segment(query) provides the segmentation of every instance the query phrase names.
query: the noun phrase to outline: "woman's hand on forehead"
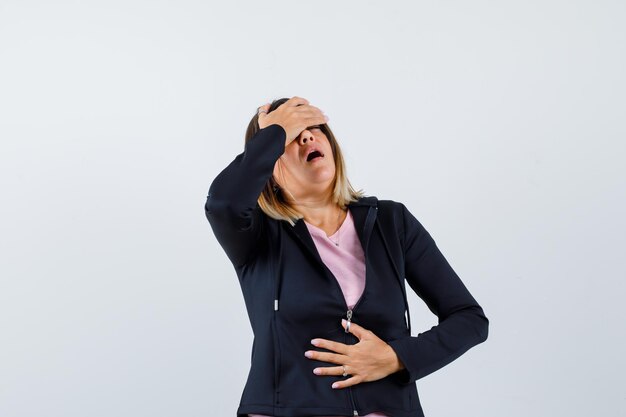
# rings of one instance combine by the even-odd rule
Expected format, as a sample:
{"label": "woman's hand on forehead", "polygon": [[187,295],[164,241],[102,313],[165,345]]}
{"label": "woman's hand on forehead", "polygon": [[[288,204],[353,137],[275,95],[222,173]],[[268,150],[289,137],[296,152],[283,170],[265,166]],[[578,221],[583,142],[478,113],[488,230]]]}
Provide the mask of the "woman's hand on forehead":
{"label": "woman's hand on forehead", "polygon": [[296,96],[288,100],[271,112],[269,112],[270,103],[267,103],[259,108],[258,119],[259,127],[262,129],[273,124],[278,124],[286,131],[286,141],[285,145],[287,145],[296,138],[306,129],[312,128],[325,123],[330,119],[318,108],[309,104],[307,100]]}

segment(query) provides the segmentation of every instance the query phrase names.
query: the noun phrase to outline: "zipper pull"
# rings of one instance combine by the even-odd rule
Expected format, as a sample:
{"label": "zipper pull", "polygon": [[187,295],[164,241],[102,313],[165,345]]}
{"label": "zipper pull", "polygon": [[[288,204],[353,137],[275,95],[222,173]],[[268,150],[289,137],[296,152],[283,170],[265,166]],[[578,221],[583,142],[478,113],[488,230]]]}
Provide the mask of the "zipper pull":
{"label": "zipper pull", "polygon": [[347,323],[345,331],[345,333],[350,333],[349,329],[350,329],[351,320],[352,316],[352,311],[350,308],[347,312]]}
{"label": "zipper pull", "polygon": [[357,410],[353,410],[353,414],[354,416],[358,416],[358,414]]}

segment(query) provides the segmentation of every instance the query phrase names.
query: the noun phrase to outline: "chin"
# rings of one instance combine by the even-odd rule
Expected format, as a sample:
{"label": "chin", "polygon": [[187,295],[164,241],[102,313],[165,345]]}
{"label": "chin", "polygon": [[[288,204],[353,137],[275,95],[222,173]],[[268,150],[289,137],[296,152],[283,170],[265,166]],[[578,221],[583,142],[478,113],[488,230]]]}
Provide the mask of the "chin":
{"label": "chin", "polygon": [[328,182],[333,180],[334,176],[334,172],[329,170],[318,170],[318,171],[311,173],[305,177],[307,177],[307,182],[318,183],[323,183]]}

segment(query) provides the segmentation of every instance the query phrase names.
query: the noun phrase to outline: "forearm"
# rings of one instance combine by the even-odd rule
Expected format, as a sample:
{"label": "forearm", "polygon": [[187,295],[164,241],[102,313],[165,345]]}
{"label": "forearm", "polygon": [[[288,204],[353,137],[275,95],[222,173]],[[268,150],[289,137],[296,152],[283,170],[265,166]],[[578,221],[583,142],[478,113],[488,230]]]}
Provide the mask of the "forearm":
{"label": "forearm", "polygon": [[258,199],[265,185],[272,175],[275,163],[284,152],[285,146],[285,131],[279,124],[273,124],[259,131],[246,144],[244,152],[236,156],[232,162],[217,175],[210,185],[205,205],[205,214],[218,241],[235,267],[241,266],[250,259],[257,249],[257,244],[262,232],[262,214],[257,204]]}
{"label": "forearm", "polygon": [[410,383],[431,373],[450,363],[472,347],[487,339],[489,322],[482,309],[441,252],[431,235],[407,208],[403,205],[404,226],[405,278],[409,285],[439,319],[439,324],[416,336],[408,336],[389,342],[408,370],[403,375],[404,382]]}
{"label": "forearm", "polygon": [[226,202],[232,207],[249,208],[254,207],[258,198],[267,182],[271,177],[276,161],[284,153],[286,132],[279,124],[273,124],[257,132],[246,144],[244,151],[235,157],[233,161],[217,175],[209,187],[208,200],[209,210],[213,201]]}
{"label": "forearm", "polygon": [[426,331],[414,336],[409,336],[388,342],[394,350],[405,367],[405,371],[398,374],[399,381],[403,383],[411,383],[447,365],[459,357],[472,347],[486,340],[488,333],[488,320],[480,306],[473,306],[453,314],[439,324]]}

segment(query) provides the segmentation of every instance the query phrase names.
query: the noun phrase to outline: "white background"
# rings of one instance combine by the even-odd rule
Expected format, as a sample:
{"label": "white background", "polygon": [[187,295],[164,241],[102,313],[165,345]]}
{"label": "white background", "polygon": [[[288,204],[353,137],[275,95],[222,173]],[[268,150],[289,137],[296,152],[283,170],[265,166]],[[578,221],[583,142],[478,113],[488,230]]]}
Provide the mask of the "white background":
{"label": "white background", "polygon": [[[243,148],[245,128],[259,105],[283,97],[302,96],[325,111],[345,153],[351,184],[379,198],[402,201],[426,227],[490,320],[489,338],[446,367],[416,382],[426,417],[618,416],[626,414],[624,308],[625,291],[626,133],[626,5],[620,1],[371,1],[259,2],[161,1],[0,1],[0,414],[4,417],[234,416],[249,368],[252,334],[235,272],[211,230],[202,210],[210,182]],[[438,320],[410,290],[414,335],[431,327]]]}

